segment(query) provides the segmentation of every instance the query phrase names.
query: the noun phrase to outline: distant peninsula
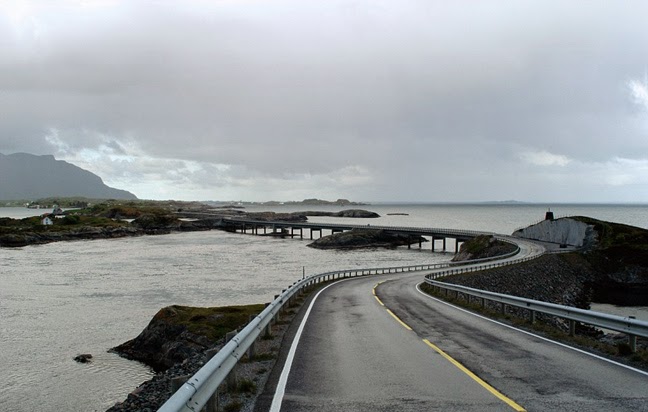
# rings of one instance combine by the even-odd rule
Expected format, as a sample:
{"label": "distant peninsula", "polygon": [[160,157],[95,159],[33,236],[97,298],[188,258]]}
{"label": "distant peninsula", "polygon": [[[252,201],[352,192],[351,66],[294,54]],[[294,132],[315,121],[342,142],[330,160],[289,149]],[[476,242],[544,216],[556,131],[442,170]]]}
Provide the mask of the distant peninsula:
{"label": "distant peninsula", "polygon": [[51,155],[40,156],[26,153],[18,153],[7,155],[0,154],[0,200],[6,201],[17,200],[30,200],[51,197],[82,197],[96,199],[122,199],[133,200],[138,198],[132,193],[107,186],[99,176],[65,161],[57,160]]}

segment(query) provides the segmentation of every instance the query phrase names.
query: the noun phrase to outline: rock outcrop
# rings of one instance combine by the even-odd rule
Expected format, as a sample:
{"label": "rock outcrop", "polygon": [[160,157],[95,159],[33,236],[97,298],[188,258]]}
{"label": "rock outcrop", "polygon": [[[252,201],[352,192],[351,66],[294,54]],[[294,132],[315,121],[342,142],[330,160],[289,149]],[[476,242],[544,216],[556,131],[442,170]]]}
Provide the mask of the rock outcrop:
{"label": "rock outcrop", "polygon": [[132,227],[123,226],[119,227],[96,227],[88,226],[66,231],[23,231],[15,233],[0,234],[0,247],[22,247],[30,245],[50,243],[60,241],[85,240],[117,238],[131,236],[136,236],[145,234],[142,230]]}
{"label": "rock outcrop", "polygon": [[123,222],[108,226],[104,225],[97,226],[93,224],[67,225],[60,226],[56,225],[47,227],[42,225],[26,226],[13,226],[7,222],[14,219],[0,218],[0,247],[17,247],[63,241],[105,239],[147,235],[156,235],[182,231],[199,231],[215,229],[228,229],[221,218],[209,218],[192,221],[181,221],[170,215],[159,216],[151,215],[142,215],[130,224]]}
{"label": "rock outcrop", "polygon": [[552,219],[542,221],[534,225],[515,231],[512,236],[518,237],[571,246],[588,248],[593,246],[596,241],[596,233],[594,230],[594,226],[578,220],[569,218],[562,218],[554,220]]}
{"label": "rock outcrop", "polygon": [[320,238],[307,246],[320,249],[346,249],[369,248],[394,248],[400,246],[422,243],[428,240],[417,235],[394,233],[376,229],[353,229],[353,230],[341,233],[337,233]]}
{"label": "rock outcrop", "polygon": [[149,324],[137,337],[110,350],[128,359],[140,361],[150,366],[157,371],[164,371],[170,367],[212,347],[221,341],[225,334],[247,323],[250,315],[258,313],[263,309],[263,305],[235,306],[212,308],[194,308],[174,305],[160,310],[153,318]]}
{"label": "rock outcrop", "polygon": [[458,254],[451,260],[455,262],[499,256],[514,252],[517,249],[515,245],[497,240],[494,236],[484,235],[480,235],[463,243]]}
{"label": "rock outcrop", "polygon": [[580,246],[580,251],[557,256],[551,255],[513,266],[494,269],[470,275],[459,275],[448,279],[468,286],[555,303],[588,308],[589,302],[607,303],[625,306],[648,305],[648,230],[636,227],[593,219],[587,217],[577,216],[567,219],[547,220],[514,233],[545,241]]}

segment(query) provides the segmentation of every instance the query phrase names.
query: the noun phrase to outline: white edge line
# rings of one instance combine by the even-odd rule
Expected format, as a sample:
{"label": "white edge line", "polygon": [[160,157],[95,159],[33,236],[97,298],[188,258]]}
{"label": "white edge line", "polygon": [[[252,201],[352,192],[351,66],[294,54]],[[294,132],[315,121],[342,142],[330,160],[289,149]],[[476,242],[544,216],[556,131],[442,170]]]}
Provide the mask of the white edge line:
{"label": "white edge line", "polygon": [[529,332],[515,327],[475,313],[432,296],[424,292],[420,289],[420,285],[424,283],[424,281],[416,285],[417,291],[426,297],[466,313],[485,320],[522,333],[539,339],[586,355],[621,367],[638,373],[643,375],[648,376],[648,372],[626,365],[578,348]]}
{"label": "white edge line", "polygon": [[281,406],[285,392],[287,381],[292,365],[296,351],[298,345],[303,331],[311,311],[319,295],[329,287],[344,281],[351,280],[354,278],[347,278],[331,284],[320,290],[315,296],[311,302],[297,331],[292,343],[279,379],[273,400],[270,408],[270,412],[280,412]]}

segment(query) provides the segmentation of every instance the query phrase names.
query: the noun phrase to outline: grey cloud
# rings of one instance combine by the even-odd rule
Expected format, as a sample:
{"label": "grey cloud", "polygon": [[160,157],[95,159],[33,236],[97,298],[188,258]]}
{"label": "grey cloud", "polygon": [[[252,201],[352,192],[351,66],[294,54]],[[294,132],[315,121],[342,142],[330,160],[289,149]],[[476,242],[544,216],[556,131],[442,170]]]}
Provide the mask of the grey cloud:
{"label": "grey cloud", "polygon": [[[7,57],[0,64],[0,106],[5,118],[0,125],[0,151],[42,153],[56,148],[43,139],[55,128],[72,153],[104,146],[123,156],[133,142],[151,159],[160,159],[168,167],[182,167],[170,161],[196,161],[209,170],[209,164],[230,164],[229,178],[216,178],[212,184],[222,186],[255,178],[290,179],[298,175],[329,176],[346,167],[360,166],[374,174],[377,193],[365,188],[367,196],[380,197],[380,192],[391,190],[414,195],[424,182],[409,175],[427,175],[430,166],[450,170],[448,184],[483,193],[521,164],[519,152],[544,150],[589,164],[617,157],[636,159],[647,158],[646,117],[637,111],[627,87],[628,81],[645,74],[648,34],[643,19],[648,7],[638,3],[609,6],[584,2],[469,3],[465,2],[282,2],[239,4],[160,5],[155,10],[133,1],[96,14],[44,14],[41,37],[11,35]],[[425,189],[422,196],[460,196],[450,190]],[[11,34],[7,19],[0,21],[0,33]],[[186,172],[195,181],[207,178]]]}

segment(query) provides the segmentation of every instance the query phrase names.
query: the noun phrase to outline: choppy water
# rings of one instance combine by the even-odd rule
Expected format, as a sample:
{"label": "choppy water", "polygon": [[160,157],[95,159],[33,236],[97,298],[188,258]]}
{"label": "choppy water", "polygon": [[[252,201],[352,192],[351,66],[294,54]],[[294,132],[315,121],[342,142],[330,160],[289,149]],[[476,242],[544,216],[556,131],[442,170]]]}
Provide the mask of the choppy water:
{"label": "choppy water", "polygon": [[[133,238],[59,243],[12,249],[0,249],[0,361],[3,371],[0,375],[0,411],[81,411],[104,410],[122,399],[140,383],[151,376],[148,368],[106,352],[110,348],[136,336],[161,307],[175,304],[199,306],[214,306],[266,302],[302,275],[302,267],[309,274],[344,268],[390,266],[443,261],[451,256],[416,250],[321,251],[305,247],[307,241],[269,238],[212,231]],[[377,205],[364,207],[384,215],[369,222],[376,225],[448,227],[509,233],[518,227],[537,221],[544,216],[545,206],[476,206]],[[566,206],[554,208],[557,215],[578,214],[645,227],[648,223],[648,206]],[[81,353],[92,353],[94,358],[91,364],[77,364],[72,358]],[[305,208],[277,207],[276,211],[292,211]],[[343,221],[366,224],[370,221],[352,219]],[[408,213],[408,216],[387,216],[386,213]],[[317,210],[341,210],[333,207],[316,207]],[[319,217],[312,221],[330,221],[335,219]],[[6,210],[0,209],[0,215],[12,215]]]}

